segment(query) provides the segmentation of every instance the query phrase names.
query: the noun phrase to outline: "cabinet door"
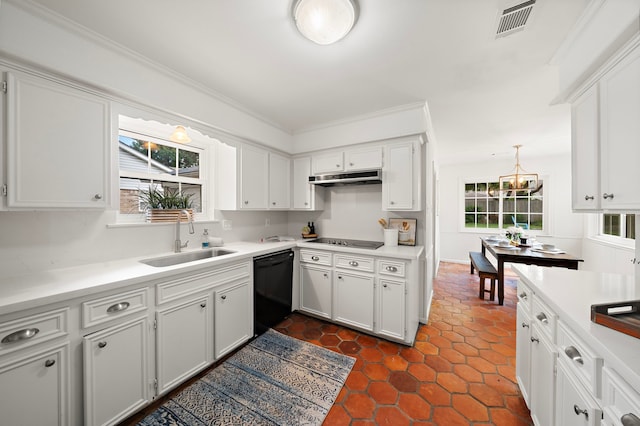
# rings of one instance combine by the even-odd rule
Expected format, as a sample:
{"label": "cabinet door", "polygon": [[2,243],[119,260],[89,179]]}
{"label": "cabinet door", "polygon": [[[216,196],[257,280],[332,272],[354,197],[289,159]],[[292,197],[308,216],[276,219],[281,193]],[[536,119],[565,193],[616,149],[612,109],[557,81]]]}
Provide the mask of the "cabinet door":
{"label": "cabinet door", "polygon": [[291,205],[290,201],[291,185],[291,172],[290,174],[291,161],[287,158],[276,154],[270,153],[269,156],[269,208],[276,209],[288,209]]}
{"label": "cabinet door", "polygon": [[530,406],[532,419],[536,425],[545,426],[554,426],[555,377],[554,373],[555,361],[557,357],[557,353],[538,327],[534,322],[531,327],[531,387]]}
{"label": "cabinet door", "polygon": [[69,416],[69,365],[68,344],[63,346],[36,352],[32,351],[25,352],[25,356],[17,360],[0,365],[0,412],[2,416],[0,423],[7,425],[23,426],[40,425],[66,425],[70,423]]}
{"label": "cabinet door", "polygon": [[516,333],[516,378],[522,394],[527,406],[531,406],[530,396],[531,390],[531,339],[531,321],[529,316],[526,312],[521,303],[517,303],[517,310]]}
{"label": "cabinet door", "polygon": [[304,264],[300,264],[300,309],[315,315],[330,319],[332,315],[332,291],[331,270],[326,268],[320,268]]}
{"label": "cabinet door", "polygon": [[414,163],[413,159],[414,151],[414,143],[402,143],[388,146],[385,149],[385,164],[383,170],[383,192],[382,197],[384,210],[410,210],[414,209],[414,186],[419,185],[418,181],[414,179]]}
{"label": "cabinet door", "polygon": [[326,173],[343,171],[343,152],[338,152],[336,153],[332,153],[316,155],[312,156],[312,166],[313,174],[322,173]]}
{"label": "cabinet door", "polygon": [[599,149],[599,103],[597,85],[594,85],[577,100],[572,106],[572,206],[574,210],[586,211],[600,209],[600,194],[599,179],[600,173],[599,160],[600,156]]}
{"label": "cabinet door", "polygon": [[640,169],[638,162],[640,155],[640,80],[640,47],[634,51],[603,76],[600,82],[601,108],[601,170],[602,174],[601,185],[602,197],[601,204],[603,209],[640,210],[640,193],[637,188],[640,177]]}
{"label": "cabinet door", "polygon": [[378,169],[382,167],[382,151],[381,147],[372,148],[353,150],[349,150],[345,152],[345,170],[352,171],[350,170]]}
{"label": "cabinet door", "polygon": [[213,361],[213,337],[212,294],[157,311],[157,331],[156,344],[158,392],[160,394],[180,383],[206,366]]}
{"label": "cabinet door", "polygon": [[145,317],[85,336],[83,341],[84,363],[84,387],[85,425],[96,425],[115,424],[148,403],[148,360],[147,356],[148,330],[148,319]]}
{"label": "cabinet door", "polygon": [[252,337],[253,316],[251,286],[249,282],[243,282],[214,291],[215,305],[215,318],[214,322],[215,358],[219,359]]}
{"label": "cabinet door", "polygon": [[241,209],[266,209],[268,202],[268,153],[266,151],[244,145],[241,149],[241,163],[240,167]]}
{"label": "cabinet door", "polygon": [[405,281],[396,281],[380,279],[378,289],[379,298],[376,329],[376,333],[398,339],[404,340],[405,336]]}
{"label": "cabinet door", "polygon": [[575,378],[571,376],[570,369],[565,365],[564,360],[559,360],[557,370],[557,395],[556,418],[556,425],[569,426],[600,426],[602,417],[602,410],[591,396],[580,386]]}
{"label": "cabinet door", "polygon": [[373,331],[374,308],[374,280],[373,276],[355,274],[336,271],[334,283],[333,319],[349,325],[370,331]]}
{"label": "cabinet door", "polygon": [[314,207],[311,205],[312,197],[312,192],[316,186],[308,183],[308,179],[311,174],[311,157],[305,157],[301,158],[293,159],[293,180],[292,184],[293,188],[293,209],[311,209]]}
{"label": "cabinet door", "polygon": [[109,142],[109,104],[104,100],[81,90],[35,77],[9,74],[7,121],[7,158],[8,208],[104,208],[106,204],[108,175],[107,158]]}

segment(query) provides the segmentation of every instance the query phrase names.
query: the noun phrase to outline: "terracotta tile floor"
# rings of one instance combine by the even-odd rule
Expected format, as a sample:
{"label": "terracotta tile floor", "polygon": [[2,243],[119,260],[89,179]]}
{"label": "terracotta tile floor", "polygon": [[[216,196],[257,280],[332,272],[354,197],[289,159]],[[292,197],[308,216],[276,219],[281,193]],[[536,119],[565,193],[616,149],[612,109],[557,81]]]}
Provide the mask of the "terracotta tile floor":
{"label": "terracotta tile floor", "polygon": [[460,264],[441,263],[434,285],[434,297],[428,324],[419,327],[414,347],[399,345],[326,322],[295,313],[275,328],[281,332],[356,358],[354,367],[325,421],[324,425],[434,425],[445,426],[468,425],[502,425],[507,426],[532,425],[532,420],[515,380],[515,333],[516,311],[515,276],[506,276],[504,305],[478,298],[478,276],[469,274],[469,266]]}

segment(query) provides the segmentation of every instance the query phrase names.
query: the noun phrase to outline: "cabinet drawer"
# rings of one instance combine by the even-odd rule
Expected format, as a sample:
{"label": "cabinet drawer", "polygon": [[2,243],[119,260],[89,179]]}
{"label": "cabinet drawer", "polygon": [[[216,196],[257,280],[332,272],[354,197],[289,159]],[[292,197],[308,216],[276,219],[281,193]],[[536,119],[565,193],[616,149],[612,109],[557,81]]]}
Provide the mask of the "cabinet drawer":
{"label": "cabinet drawer", "polygon": [[529,287],[519,278],[517,285],[517,292],[518,302],[527,313],[531,313],[533,296],[533,293]]}
{"label": "cabinet drawer", "polygon": [[560,350],[560,357],[565,359],[571,371],[585,386],[594,396],[600,398],[602,394],[601,389],[601,375],[603,363],[603,359],[596,354],[580,339],[560,320],[558,323],[558,328],[557,333],[558,339],[557,343]]}
{"label": "cabinet drawer", "polygon": [[117,318],[121,318],[130,314],[146,310],[148,307],[148,288],[142,288],[133,291],[120,293],[96,299],[82,303],[82,326],[85,328],[105,323]]}
{"label": "cabinet drawer", "polygon": [[532,303],[532,321],[539,325],[539,329],[543,331],[551,343],[556,343],[556,327],[557,317],[555,313],[543,302],[539,298],[535,297]]}
{"label": "cabinet drawer", "polygon": [[158,305],[186,296],[195,294],[215,286],[247,278],[251,276],[250,272],[251,268],[248,262],[225,267],[218,268],[199,273],[194,273],[169,280],[158,284],[156,288],[156,301]]}
{"label": "cabinet drawer", "polygon": [[634,389],[612,369],[603,366],[603,404],[605,412],[605,418],[610,417],[608,418],[616,423],[606,423],[607,426],[611,424],[616,425],[622,425],[622,417],[624,416],[640,418],[640,393]]}
{"label": "cabinet drawer", "polygon": [[331,252],[316,251],[304,250],[300,250],[300,261],[328,266],[332,266]]}
{"label": "cabinet drawer", "polygon": [[348,255],[335,255],[335,266],[342,268],[367,272],[374,272],[374,262],[373,258],[361,257],[354,256]]}
{"label": "cabinet drawer", "polygon": [[0,324],[0,356],[14,351],[19,349],[67,335],[68,331],[68,308],[61,309],[33,315],[8,322]]}
{"label": "cabinet drawer", "polygon": [[406,273],[406,266],[404,262],[393,261],[387,260],[379,260],[378,265],[378,273],[391,276],[400,277],[404,278]]}

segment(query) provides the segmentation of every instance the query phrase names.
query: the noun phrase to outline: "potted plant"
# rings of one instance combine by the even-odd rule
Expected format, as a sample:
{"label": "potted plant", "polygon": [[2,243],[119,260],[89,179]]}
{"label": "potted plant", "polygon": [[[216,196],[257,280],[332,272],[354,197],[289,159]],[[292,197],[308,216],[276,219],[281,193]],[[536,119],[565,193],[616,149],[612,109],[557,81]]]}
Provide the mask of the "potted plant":
{"label": "potted plant", "polygon": [[140,191],[140,199],[146,207],[147,215],[147,221],[152,222],[176,222],[180,216],[182,210],[187,210],[190,215],[193,215],[191,198],[194,194],[186,194],[181,192],[175,188],[162,188],[157,185],[153,185],[147,190]]}

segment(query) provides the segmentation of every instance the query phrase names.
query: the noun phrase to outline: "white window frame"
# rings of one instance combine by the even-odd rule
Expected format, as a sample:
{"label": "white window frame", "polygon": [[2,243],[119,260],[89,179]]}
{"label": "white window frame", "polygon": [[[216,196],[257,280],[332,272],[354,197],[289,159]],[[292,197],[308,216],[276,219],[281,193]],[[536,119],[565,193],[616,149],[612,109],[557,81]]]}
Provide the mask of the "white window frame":
{"label": "white window frame", "polygon": [[[458,185],[459,191],[459,206],[458,210],[460,215],[459,228],[459,232],[470,233],[494,234],[506,231],[506,229],[514,225],[501,223],[504,214],[503,207],[503,198],[500,196],[499,209],[499,223],[503,226],[496,228],[470,228],[465,226],[465,185],[473,183],[482,183],[497,182],[497,178],[495,177],[473,178],[461,178]],[[542,215],[543,219],[543,226],[541,230],[527,230],[526,234],[537,236],[549,234],[550,226],[549,203],[549,183],[551,179],[547,176],[541,176],[540,180],[544,183],[545,187],[542,197],[543,207]]]}
{"label": "white window frame", "polygon": [[[611,212],[606,213],[598,214],[597,231],[596,235],[598,239],[609,242],[616,245],[626,247],[635,247],[635,239],[623,237],[624,234],[626,234],[626,216],[630,214]],[[622,235],[617,236],[603,233],[604,227],[604,214],[613,214],[621,216],[621,221],[620,230]],[[637,222],[637,215],[636,220]]]}

